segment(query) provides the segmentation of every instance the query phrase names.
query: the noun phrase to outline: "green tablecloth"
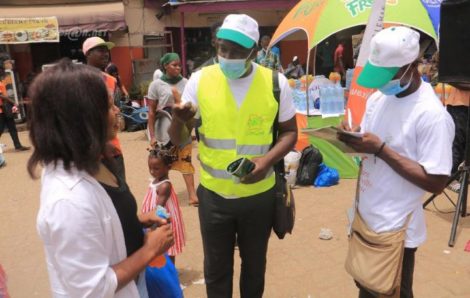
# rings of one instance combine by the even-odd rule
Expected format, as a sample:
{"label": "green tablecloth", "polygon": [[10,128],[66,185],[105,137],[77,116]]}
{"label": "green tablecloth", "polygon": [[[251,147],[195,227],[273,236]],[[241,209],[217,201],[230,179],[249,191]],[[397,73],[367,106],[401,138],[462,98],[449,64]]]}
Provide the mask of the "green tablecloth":
{"label": "green tablecloth", "polygon": [[[353,156],[345,154],[330,143],[322,139],[311,136],[309,136],[309,142],[313,145],[319,149],[323,156],[323,160],[326,165],[333,168],[337,169],[339,173],[340,178],[353,179],[357,178],[358,174],[358,166]],[[322,119],[321,116],[313,116],[308,118],[308,128],[318,128],[333,125],[338,126],[341,122],[344,116],[327,118]]]}

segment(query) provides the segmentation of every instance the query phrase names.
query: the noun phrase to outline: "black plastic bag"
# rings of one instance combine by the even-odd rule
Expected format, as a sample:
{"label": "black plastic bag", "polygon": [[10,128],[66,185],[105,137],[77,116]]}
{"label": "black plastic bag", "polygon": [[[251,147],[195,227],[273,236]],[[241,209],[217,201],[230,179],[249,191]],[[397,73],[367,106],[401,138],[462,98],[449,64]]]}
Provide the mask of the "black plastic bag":
{"label": "black plastic bag", "polygon": [[321,152],[317,148],[312,145],[310,145],[303,150],[300,159],[296,177],[296,184],[301,185],[312,185],[317,175],[319,166],[323,162],[323,158]]}

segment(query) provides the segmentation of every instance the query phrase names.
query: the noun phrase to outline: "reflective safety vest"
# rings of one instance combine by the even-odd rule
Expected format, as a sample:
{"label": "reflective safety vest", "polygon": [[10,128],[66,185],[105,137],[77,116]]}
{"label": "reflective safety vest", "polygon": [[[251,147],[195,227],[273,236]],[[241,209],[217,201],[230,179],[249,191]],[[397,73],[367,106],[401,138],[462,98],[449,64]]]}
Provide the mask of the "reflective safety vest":
{"label": "reflective safety vest", "polygon": [[213,191],[226,198],[241,198],[258,194],[268,190],[274,186],[275,178],[272,169],[263,180],[253,184],[235,183],[231,176],[226,170],[230,163],[242,157],[251,158],[264,155],[269,151],[272,141],[272,126],[279,106],[273,94],[272,70],[257,65],[254,75],[253,80],[240,107],[238,107],[226,78],[220,69],[219,64],[202,68],[197,95],[202,124],[199,129],[200,138],[199,149],[199,157],[201,164],[201,172],[200,183],[208,189]]}

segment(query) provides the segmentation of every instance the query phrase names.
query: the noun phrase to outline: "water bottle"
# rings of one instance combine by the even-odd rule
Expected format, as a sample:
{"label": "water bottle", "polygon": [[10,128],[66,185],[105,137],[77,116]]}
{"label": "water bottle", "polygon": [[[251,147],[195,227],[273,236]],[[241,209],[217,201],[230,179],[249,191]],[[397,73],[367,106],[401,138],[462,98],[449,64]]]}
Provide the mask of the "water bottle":
{"label": "water bottle", "polygon": [[350,87],[352,82],[354,71],[354,69],[348,69],[346,72],[346,86],[345,86],[347,90],[350,90]]}
{"label": "water bottle", "polygon": [[330,113],[330,98],[331,100],[330,93],[330,88],[329,86],[325,86],[320,88],[320,111],[322,115],[326,115]]}
{"label": "water bottle", "polygon": [[334,86],[329,86],[327,87],[328,91],[327,107],[328,111],[327,114],[334,114],[335,112],[335,93]]}
{"label": "water bottle", "polygon": [[343,89],[339,83],[339,81],[335,86],[334,88],[335,92],[335,109],[334,114],[343,114],[344,110],[344,93]]}

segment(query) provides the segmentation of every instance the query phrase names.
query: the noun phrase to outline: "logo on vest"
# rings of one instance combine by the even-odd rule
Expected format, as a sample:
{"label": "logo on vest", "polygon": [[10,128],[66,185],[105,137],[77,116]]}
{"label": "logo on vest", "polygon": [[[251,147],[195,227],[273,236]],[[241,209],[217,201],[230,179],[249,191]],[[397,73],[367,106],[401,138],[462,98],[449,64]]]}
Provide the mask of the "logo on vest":
{"label": "logo on vest", "polygon": [[268,122],[267,116],[258,114],[250,114],[248,118],[247,125],[247,134],[251,136],[256,135],[262,135],[266,133],[267,132],[263,129],[264,125],[263,125],[267,120]]}

